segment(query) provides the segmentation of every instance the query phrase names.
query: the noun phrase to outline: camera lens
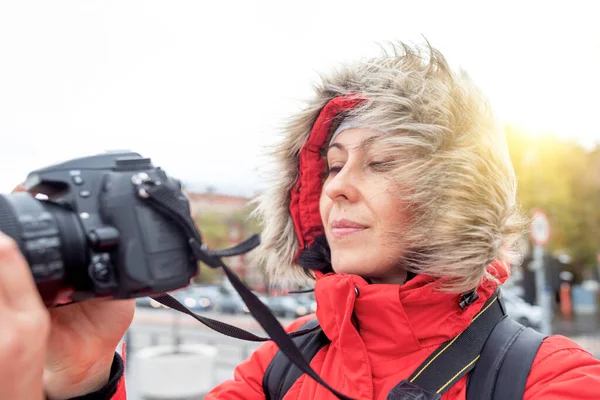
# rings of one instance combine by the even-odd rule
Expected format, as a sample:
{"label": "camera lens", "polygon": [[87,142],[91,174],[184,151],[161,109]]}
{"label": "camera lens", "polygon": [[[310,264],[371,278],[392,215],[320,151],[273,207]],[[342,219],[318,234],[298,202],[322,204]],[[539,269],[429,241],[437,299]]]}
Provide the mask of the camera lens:
{"label": "camera lens", "polygon": [[46,304],[53,303],[57,295],[62,291],[73,287],[75,283],[85,276],[88,259],[85,235],[76,214],[72,211],[58,204],[47,201],[42,201],[35,198],[29,193],[22,192],[8,195],[0,195],[0,230],[14,239],[28,262],[33,276],[39,291]]}

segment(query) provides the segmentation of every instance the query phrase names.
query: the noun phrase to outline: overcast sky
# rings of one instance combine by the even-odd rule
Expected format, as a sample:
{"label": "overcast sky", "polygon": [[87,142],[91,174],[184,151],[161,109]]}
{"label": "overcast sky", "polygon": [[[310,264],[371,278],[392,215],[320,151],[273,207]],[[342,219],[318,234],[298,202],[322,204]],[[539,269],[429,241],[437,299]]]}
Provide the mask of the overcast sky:
{"label": "overcast sky", "polygon": [[427,1],[203,1],[19,1],[0,2],[0,193],[10,190],[31,170],[65,159],[116,149],[130,149],[142,153],[176,177],[190,183],[212,184],[230,191],[250,191],[262,182],[256,168],[265,162],[259,157],[263,147],[273,142],[283,119],[300,107],[320,74],[342,62],[379,54],[378,43],[397,39],[420,44],[423,36],[443,51],[453,66],[464,68],[488,95],[500,119],[533,132],[551,131],[589,145],[600,140],[600,26],[596,2],[507,1],[495,2]]}

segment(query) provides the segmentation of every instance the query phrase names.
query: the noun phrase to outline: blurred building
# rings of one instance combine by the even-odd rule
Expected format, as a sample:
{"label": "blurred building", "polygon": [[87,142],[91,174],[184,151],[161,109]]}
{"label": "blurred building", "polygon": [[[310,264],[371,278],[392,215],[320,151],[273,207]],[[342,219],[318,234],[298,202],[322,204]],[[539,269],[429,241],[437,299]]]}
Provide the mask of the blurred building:
{"label": "blurred building", "polygon": [[238,196],[234,196],[212,192],[199,193],[189,192],[187,194],[190,204],[191,212],[194,217],[207,213],[220,213],[224,214],[240,212],[248,208],[249,198]]}
{"label": "blurred building", "polygon": [[[251,210],[248,197],[231,195],[210,191],[204,192],[186,192],[190,205],[191,212],[194,219],[199,225],[200,231],[204,234],[218,235],[218,242],[218,247],[229,247],[239,243],[258,232],[247,223],[246,219]],[[225,263],[249,286],[254,290],[263,291],[265,287],[264,278],[259,268],[250,264],[246,255],[243,255],[225,259]],[[205,224],[212,225],[210,230]]]}

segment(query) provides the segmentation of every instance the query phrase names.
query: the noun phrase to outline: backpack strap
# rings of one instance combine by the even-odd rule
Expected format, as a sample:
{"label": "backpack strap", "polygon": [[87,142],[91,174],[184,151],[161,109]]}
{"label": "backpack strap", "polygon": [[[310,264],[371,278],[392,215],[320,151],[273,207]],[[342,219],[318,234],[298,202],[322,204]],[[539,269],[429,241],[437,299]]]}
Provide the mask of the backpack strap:
{"label": "backpack strap", "polygon": [[[267,400],[281,400],[295,382],[304,372],[298,368],[295,364],[291,363],[284,353],[279,349],[268,366],[263,377],[262,386]],[[298,330],[311,330],[301,336],[297,336],[292,339],[301,352],[305,359],[310,362],[319,350],[330,343],[329,339],[325,335],[322,329],[317,329],[319,324],[317,319],[313,318],[301,326]]]}
{"label": "backpack strap", "polygon": [[467,399],[490,400],[500,399],[505,400],[512,400],[523,399],[526,383],[533,361],[542,342],[546,336],[509,318],[505,318],[495,328],[486,343],[476,367],[469,378],[467,385]]}
{"label": "backpack strap", "polygon": [[490,334],[499,321],[506,317],[503,305],[499,299],[499,290],[494,295],[489,298],[472,320],[471,324],[462,332],[452,339],[444,343],[429,356],[413,373],[410,377],[397,384],[388,394],[387,400],[417,399],[422,400],[436,400],[458,381],[474,368],[480,357],[481,352]]}
{"label": "backpack strap", "polygon": [[[472,370],[467,383],[467,399],[496,400],[522,399],[529,370],[544,336],[530,328],[526,328],[508,317],[499,290],[487,301],[466,330],[442,345],[418,367],[408,379],[402,381],[392,389],[388,395],[387,400],[398,400],[403,399],[436,400],[459,380]],[[281,400],[303,372],[291,362],[282,352],[278,350],[264,373],[262,385],[267,400]],[[319,350],[330,343],[315,319],[311,319],[301,326],[298,331],[304,330],[308,332],[292,339],[308,362],[317,354]]]}

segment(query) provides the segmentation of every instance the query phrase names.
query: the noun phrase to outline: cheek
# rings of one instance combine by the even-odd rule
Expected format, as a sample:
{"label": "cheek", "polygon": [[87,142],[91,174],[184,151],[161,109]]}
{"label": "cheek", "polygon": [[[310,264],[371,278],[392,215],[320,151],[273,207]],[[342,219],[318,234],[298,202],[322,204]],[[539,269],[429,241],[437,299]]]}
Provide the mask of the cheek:
{"label": "cheek", "polygon": [[331,208],[332,203],[330,199],[323,192],[320,197],[319,204],[319,208],[321,219],[322,222],[324,227],[326,226],[326,221],[328,221],[328,219]]}
{"label": "cheek", "polygon": [[401,201],[395,198],[388,198],[387,200],[378,204],[376,213],[378,221],[380,234],[388,245],[391,241],[395,244],[401,242],[407,227],[408,222],[407,217],[406,205]]}

